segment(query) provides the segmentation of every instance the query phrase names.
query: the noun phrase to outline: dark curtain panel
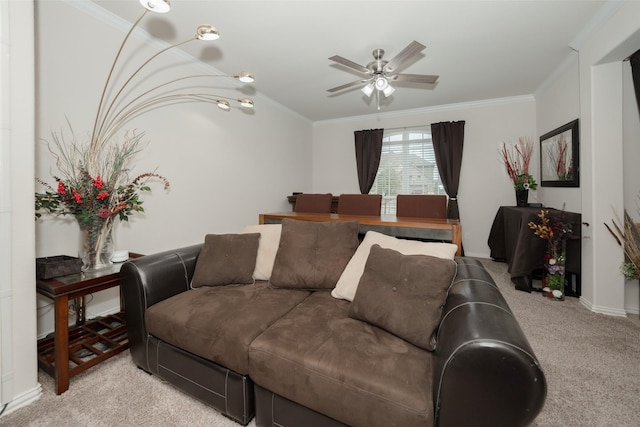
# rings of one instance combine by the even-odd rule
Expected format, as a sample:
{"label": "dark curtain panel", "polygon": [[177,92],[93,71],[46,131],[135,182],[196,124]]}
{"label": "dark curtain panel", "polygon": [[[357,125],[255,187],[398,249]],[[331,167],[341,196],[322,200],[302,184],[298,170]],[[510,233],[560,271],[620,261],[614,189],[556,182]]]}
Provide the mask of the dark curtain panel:
{"label": "dark curtain panel", "polygon": [[448,211],[447,215],[449,219],[459,219],[459,212],[457,198],[462,157],[463,152],[464,132],[465,121],[459,121],[457,122],[444,122],[431,124],[432,138],[436,161],[444,188],[449,197]]}
{"label": "dark curtain panel", "polygon": [[633,54],[629,58],[631,66],[632,72],[632,76],[634,87],[636,99],[638,107],[640,111],[640,49]]}
{"label": "dark curtain panel", "polygon": [[383,129],[375,129],[371,130],[354,131],[357,170],[361,194],[368,194],[374,182],[379,166],[382,148]]}

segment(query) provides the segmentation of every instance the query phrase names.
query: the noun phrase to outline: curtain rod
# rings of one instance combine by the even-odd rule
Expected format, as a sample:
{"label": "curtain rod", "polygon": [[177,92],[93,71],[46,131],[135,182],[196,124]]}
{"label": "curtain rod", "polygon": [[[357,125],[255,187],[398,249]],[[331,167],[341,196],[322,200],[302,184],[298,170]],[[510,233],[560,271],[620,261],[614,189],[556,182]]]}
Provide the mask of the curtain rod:
{"label": "curtain rod", "polygon": [[384,128],[385,131],[406,130],[409,129],[423,128],[430,129],[430,125],[418,125],[414,126],[403,127],[391,128]]}

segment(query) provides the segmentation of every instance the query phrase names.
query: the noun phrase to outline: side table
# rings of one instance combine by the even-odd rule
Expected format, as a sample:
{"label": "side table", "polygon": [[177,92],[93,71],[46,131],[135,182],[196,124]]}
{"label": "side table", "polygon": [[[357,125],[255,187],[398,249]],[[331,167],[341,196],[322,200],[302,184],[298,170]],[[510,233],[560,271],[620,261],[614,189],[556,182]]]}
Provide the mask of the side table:
{"label": "side table", "polygon": [[84,298],[86,295],[114,287],[119,285],[119,272],[122,264],[115,264],[101,269],[45,280],[36,280],[36,292],[54,301],[55,316],[53,337],[48,337],[38,341],[38,365],[55,379],[57,396],[69,389],[70,378],[111,357],[128,348],[128,343],[122,298],[120,304],[120,312],[81,323],[70,329],[68,304],[70,299]]}

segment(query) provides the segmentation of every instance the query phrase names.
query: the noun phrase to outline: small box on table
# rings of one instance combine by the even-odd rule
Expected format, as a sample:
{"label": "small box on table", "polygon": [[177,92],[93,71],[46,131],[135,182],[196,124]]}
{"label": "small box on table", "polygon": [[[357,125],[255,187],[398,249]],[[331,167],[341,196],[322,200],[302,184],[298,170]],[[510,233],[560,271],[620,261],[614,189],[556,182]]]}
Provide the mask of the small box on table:
{"label": "small box on table", "polygon": [[36,258],[36,278],[39,280],[45,280],[57,277],[80,273],[82,266],[82,260],[79,258],[63,255],[58,256],[46,257],[40,258]]}

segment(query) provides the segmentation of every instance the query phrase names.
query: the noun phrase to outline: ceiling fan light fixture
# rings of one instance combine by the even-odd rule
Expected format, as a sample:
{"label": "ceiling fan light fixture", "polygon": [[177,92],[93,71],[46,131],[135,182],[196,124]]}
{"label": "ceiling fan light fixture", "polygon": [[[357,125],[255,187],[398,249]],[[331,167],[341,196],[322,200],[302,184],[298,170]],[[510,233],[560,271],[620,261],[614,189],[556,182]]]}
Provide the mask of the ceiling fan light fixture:
{"label": "ceiling fan light fixture", "polygon": [[170,11],[171,7],[169,0],[140,0],[140,4],[147,10],[159,13],[165,13]]}
{"label": "ceiling fan light fixture", "polygon": [[370,97],[373,92],[374,88],[374,85],[371,81],[360,90],[368,97]]}
{"label": "ceiling fan light fixture", "polygon": [[382,76],[378,76],[375,81],[375,87],[377,90],[384,91],[388,86],[388,82],[386,78]]}
{"label": "ceiling fan light fixture", "polygon": [[207,41],[212,40],[217,40],[220,36],[217,29],[211,25],[207,24],[205,25],[201,25],[197,28],[196,35],[198,39]]}
{"label": "ceiling fan light fixture", "polygon": [[395,90],[391,85],[387,84],[387,86],[384,90],[383,88],[383,92],[386,98],[392,95]]}
{"label": "ceiling fan light fixture", "polygon": [[249,72],[245,71],[243,71],[233,76],[236,78],[240,81],[244,83],[251,83],[255,81],[254,75]]}

